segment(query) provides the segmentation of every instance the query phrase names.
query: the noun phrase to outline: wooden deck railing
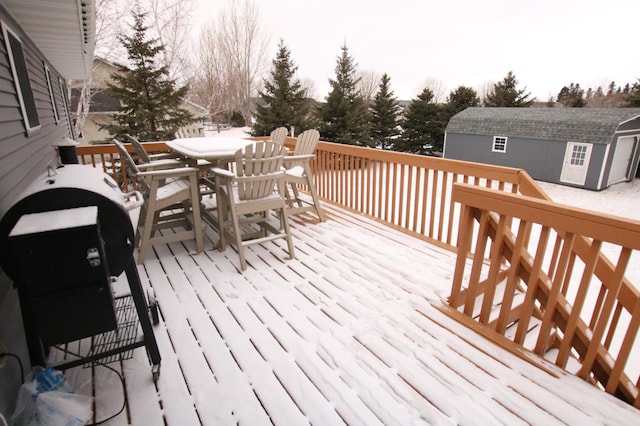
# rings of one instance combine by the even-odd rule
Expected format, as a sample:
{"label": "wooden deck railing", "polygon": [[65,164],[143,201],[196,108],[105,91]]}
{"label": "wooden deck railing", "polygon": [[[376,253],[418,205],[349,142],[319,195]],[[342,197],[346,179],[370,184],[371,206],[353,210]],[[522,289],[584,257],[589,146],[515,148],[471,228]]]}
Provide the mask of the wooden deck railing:
{"label": "wooden deck railing", "polygon": [[[638,363],[627,365],[627,360],[640,357],[640,349],[636,337],[640,323],[640,296],[623,274],[632,250],[640,249],[640,223],[598,215],[554,204],[524,170],[364,148],[319,141],[312,167],[319,196],[326,200],[375,218],[399,230],[458,252],[458,257],[449,305],[488,329],[494,330],[519,345],[547,358],[554,353],[554,362],[639,407]],[[114,163],[116,151],[111,145],[77,147],[81,163],[97,166]],[[614,262],[609,261],[602,248],[606,245],[609,254],[612,244],[620,253]],[[167,151],[163,143],[145,144],[150,151]],[[289,138],[285,143],[292,148],[296,139]],[[113,178],[127,180],[127,175]]]}
{"label": "wooden deck railing", "polygon": [[640,343],[637,338],[640,321],[640,299],[637,289],[623,277],[633,251],[640,249],[640,222],[633,221],[562,206],[546,200],[463,185],[455,185],[452,198],[462,206],[457,261],[449,305],[485,326],[491,333],[496,332],[546,359],[634,405],[640,407],[638,383],[640,376]]}

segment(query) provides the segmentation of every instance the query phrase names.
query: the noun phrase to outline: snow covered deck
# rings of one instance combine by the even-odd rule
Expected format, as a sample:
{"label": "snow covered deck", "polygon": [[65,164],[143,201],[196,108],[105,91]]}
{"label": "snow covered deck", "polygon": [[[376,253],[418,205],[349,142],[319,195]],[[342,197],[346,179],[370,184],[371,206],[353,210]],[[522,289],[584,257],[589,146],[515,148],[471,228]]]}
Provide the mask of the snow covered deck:
{"label": "snow covered deck", "polygon": [[[204,253],[193,255],[191,243],[159,246],[139,270],[145,287],[154,289],[162,318],[154,330],[162,354],[161,375],[155,384],[144,349],[134,351],[134,358],[112,365],[123,373],[126,381],[126,410],[105,424],[164,425],[274,424],[278,425],[393,424],[640,424],[640,411],[550,365],[551,375],[493,344],[434,308],[449,292],[455,259],[452,253],[403,234],[361,216],[327,204],[328,222],[318,223],[313,215],[293,217],[292,222],[297,259],[288,260],[282,241],[248,249],[249,269],[241,275],[237,253],[229,247],[224,253],[213,249],[209,239]],[[74,368],[66,373],[80,392],[95,392],[97,421],[118,412],[124,397],[119,378],[100,365],[92,369]]]}

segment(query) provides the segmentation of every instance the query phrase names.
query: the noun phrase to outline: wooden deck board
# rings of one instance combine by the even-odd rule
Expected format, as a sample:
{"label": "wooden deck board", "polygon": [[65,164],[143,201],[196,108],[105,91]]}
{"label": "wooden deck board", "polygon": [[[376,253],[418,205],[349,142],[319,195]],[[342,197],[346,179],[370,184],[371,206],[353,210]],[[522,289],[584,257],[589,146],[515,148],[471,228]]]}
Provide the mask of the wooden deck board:
{"label": "wooden deck board", "polygon": [[[398,232],[375,221],[328,205],[328,222],[318,222],[311,213],[291,218],[297,259],[289,259],[282,240],[249,247],[247,253],[248,269],[241,275],[237,253],[231,247],[222,252],[212,249],[217,235],[209,230],[204,253],[195,254],[192,242],[157,246],[139,269],[144,286],[153,289],[159,303],[161,322],[154,329],[162,357],[162,370],[157,384],[153,383],[146,355],[141,349],[121,366],[127,381],[128,411],[107,423],[113,425],[316,424],[487,424],[640,423],[640,412],[568,374],[552,376],[495,345],[431,306],[448,294],[455,261],[453,254]],[[120,384],[96,366],[96,403],[101,417],[117,410],[121,395]],[[581,394],[597,400],[599,404],[583,404]],[[78,380],[87,378],[87,372],[77,374]]]}

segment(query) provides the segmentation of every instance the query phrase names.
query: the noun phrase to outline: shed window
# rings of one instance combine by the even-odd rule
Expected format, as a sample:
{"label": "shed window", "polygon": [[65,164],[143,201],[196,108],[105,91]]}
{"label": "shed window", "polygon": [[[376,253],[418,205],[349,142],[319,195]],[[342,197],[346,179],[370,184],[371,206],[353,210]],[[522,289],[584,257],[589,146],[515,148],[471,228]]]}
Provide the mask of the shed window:
{"label": "shed window", "polygon": [[576,166],[584,166],[585,160],[587,153],[587,145],[577,145],[577,144],[573,146],[571,155],[570,164]]}
{"label": "shed window", "polygon": [[50,71],[48,67],[45,62],[44,66],[46,79],[48,90],[49,95],[56,125],[60,120],[57,106],[52,85],[51,80]]}
{"label": "shed window", "polygon": [[493,146],[492,151],[497,152],[506,152],[507,141],[507,137],[495,136],[493,139]]}
{"label": "shed window", "polygon": [[31,86],[24,53],[21,40],[4,22],[1,22],[3,36],[7,50],[17,94],[25,126],[28,133],[32,132],[40,127],[39,119]]}

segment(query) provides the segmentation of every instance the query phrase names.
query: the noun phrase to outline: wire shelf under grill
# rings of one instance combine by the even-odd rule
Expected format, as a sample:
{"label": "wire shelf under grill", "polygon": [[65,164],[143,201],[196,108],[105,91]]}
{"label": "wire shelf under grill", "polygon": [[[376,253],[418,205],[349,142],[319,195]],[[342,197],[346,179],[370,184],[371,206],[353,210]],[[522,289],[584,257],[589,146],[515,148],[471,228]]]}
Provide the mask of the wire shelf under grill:
{"label": "wire shelf under grill", "polygon": [[[111,363],[131,358],[133,355],[133,350],[139,340],[140,327],[135,305],[131,295],[126,295],[115,298],[115,307],[117,322],[117,329],[96,335],[91,338],[92,342],[90,351],[87,357],[89,360],[99,358],[100,363]],[[84,367],[89,367],[95,364],[95,362],[89,361]],[[102,358],[99,354],[107,354],[116,352],[112,355]]]}

